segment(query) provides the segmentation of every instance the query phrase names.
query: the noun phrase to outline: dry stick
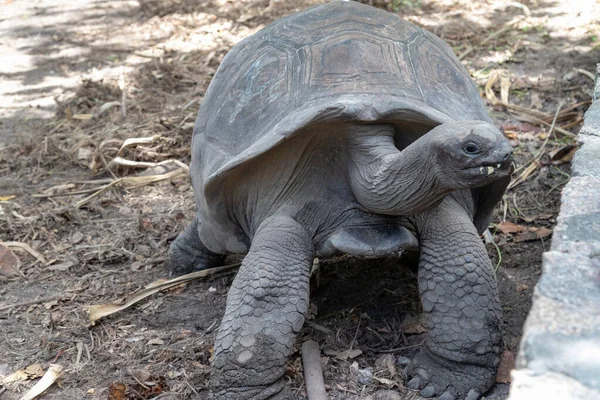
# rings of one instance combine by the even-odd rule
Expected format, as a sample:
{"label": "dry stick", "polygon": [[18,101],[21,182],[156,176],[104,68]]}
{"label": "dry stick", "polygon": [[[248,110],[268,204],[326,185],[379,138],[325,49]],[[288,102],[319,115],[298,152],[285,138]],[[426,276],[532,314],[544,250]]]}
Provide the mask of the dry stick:
{"label": "dry stick", "polygon": [[28,244],[20,242],[12,242],[14,241],[6,242],[1,242],[0,240],[0,244],[9,247],[22,249],[34,257],[41,263],[46,266],[47,262],[43,256],[38,252],[28,245]]}
{"label": "dry stick", "polygon": [[[486,96],[494,106],[501,105],[510,110],[517,111],[527,115],[520,117],[522,121],[524,117],[527,117],[526,121],[548,126],[552,125],[544,120],[549,118],[551,116],[545,113],[530,109],[517,105],[505,102],[506,101],[499,100],[493,92],[492,87],[498,78],[498,74],[494,74],[488,81],[485,86]],[[572,138],[576,137],[576,135],[557,126],[553,129],[568,137]]]}
{"label": "dry stick", "polygon": [[188,167],[184,164],[176,160],[171,160],[180,166],[180,168],[166,173],[148,176],[124,177],[118,179],[100,188],[93,194],[81,200],[74,205],[75,208],[79,208],[90,201],[94,198],[102,194],[114,186],[121,185],[125,188],[134,188],[169,179],[188,172]]}
{"label": "dry stick", "polygon": [[90,188],[92,189],[87,189],[83,190],[68,192],[59,193],[47,194],[32,194],[31,197],[36,198],[48,198],[55,197],[70,196],[86,194],[95,192],[99,189],[97,188]]}
{"label": "dry stick", "polygon": [[[544,120],[537,117],[531,113],[530,113],[525,110],[517,110],[526,113],[528,118],[530,118],[530,122],[533,122],[538,123],[542,125],[548,126],[552,126],[553,125],[549,123]],[[554,130],[570,138],[574,138],[577,136],[576,135],[560,127],[556,126],[555,125]],[[515,105],[510,105],[506,108],[511,108],[516,110]],[[503,104],[501,104],[505,106],[507,105]]]}
{"label": "dry stick", "polygon": [[127,90],[126,81],[124,67],[121,67],[121,70],[118,82],[118,85],[120,89],[122,94],[121,107],[121,112],[124,117],[126,116],[126,110]]}
{"label": "dry stick", "polygon": [[584,75],[588,77],[589,77],[594,83],[596,78],[595,78],[594,74],[586,70],[577,68],[574,68],[574,71]]}
{"label": "dry stick", "polygon": [[[519,17],[515,18],[508,22],[501,28],[497,31],[493,32],[480,42],[480,45],[484,45],[493,39],[501,35],[507,31],[513,28],[513,25],[523,20],[528,17]],[[471,53],[474,49],[474,47],[470,46],[459,56],[459,60],[461,60]]]}
{"label": "dry stick", "polygon": [[55,297],[50,297],[42,298],[34,300],[30,300],[18,303],[8,305],[0,306],[0,311],[4,311],[13,308],[29,305],[54,301],[58,301],[63,299],[59,296],[53,296]]}
{"label": "dry stick", "polygon": [[466,49],[458,56],[458,59],[462,61],[463,59],[473,51],[473,47],[474,46],[468,45]]}
{"label": "dry stick", "polygon": [[328,400],[324,383],[320,357],[320,352],[318,343],[312,340],[307,340],[302,346],[302,356],[305,380],[308,400]]}
{"label": "dry stick", "polygon": [[547,137],[540,148],[539,152],[538,153],[535,157],[536,160],[539,160],[541,157],[544,149],[553,133],[557,119],[557,118],[562,107],[562,102],[559,102],[556,112],[548,133]]}
{"label": "dry stick", "polygon": [[562,102],[560,102],[558,106],[552,123],[549,130],[548,135],[541,147],[538,153],[534,158],[534,161],[532,161],[523,174],[522,174],[515,180],[511,182],[507,188],[507,190],[511,189],[526,181],[533,173],[538,167],[538,163],[543,153],[545,147],[555,128],[556,121],[560,111],[562,107]]}

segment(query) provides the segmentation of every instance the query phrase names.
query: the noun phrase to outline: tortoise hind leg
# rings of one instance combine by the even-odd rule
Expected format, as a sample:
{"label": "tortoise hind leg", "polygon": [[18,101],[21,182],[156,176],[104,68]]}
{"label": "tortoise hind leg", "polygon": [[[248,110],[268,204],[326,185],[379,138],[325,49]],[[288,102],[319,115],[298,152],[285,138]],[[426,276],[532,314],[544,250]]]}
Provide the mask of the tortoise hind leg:
{"label": "tortoise hind leg", "polygon": [[168,254],[172,270],[175,275],[180,275],[222,265],[225,257],[224,255],[213,253],[203,244],[198,235],[199,220],[197,215],[193,220],[171,245]]}
{"label": "tortoise hind leg", "polygon": [[406,387],[420,390],[423,397],[438,397],[443,400],[460,399],[476,400],[493,385],[499,360],[501,341],[501,309],[491,263],[486,250],[464,206],[453,196],[447,196],[438,207],[414,217],[419,235],[421,252],[418,276],[422,306],[430,329],[424,347],[409,366],[407,373],[411,378]]}

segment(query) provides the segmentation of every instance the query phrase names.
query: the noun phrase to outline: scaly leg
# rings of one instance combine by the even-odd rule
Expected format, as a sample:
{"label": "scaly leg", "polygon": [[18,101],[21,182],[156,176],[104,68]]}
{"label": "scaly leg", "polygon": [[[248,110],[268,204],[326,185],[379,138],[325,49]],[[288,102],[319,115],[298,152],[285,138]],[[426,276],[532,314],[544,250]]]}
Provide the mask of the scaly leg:
{"label": "scaly leg", "polygon": [[254,237],[248,254],[244,260],[229,292],[225,313],[216,339],[211,382],[211,386],[216,399],[254,399],[284,399],[291,398],[283,380],[284,366],[303,323],[309,300],[309,275],[314,256],[314,251],[311,238],[305,229],[290,217],[280,215],[266,219],[259,227]]}
{"label": "scaly leg", "polygon": [[171,263],[171,267],[175,275],[180,275],[222,265],[225,258],[224,255],[214,253],[207,249],[198,236],[199,221],[197,215],[194,219],[170,246],[168,255]]}
{"label": "scaly leg", "polygon": [[439,400],[451,400],[461,398],[476,399],[493,385],[498,364],[501,342],[501,308],[491,263],[484,246],[470,218],[460,204],[451,196],[447,196],[439,206],[414,218],[419,236],[421,253],[419,267],[419,286],[422,304],[429,327],[425,346],[409,366],[408,373],[412,377],[407,386],[413,389],[420,389],[423,397],[441,396]]}

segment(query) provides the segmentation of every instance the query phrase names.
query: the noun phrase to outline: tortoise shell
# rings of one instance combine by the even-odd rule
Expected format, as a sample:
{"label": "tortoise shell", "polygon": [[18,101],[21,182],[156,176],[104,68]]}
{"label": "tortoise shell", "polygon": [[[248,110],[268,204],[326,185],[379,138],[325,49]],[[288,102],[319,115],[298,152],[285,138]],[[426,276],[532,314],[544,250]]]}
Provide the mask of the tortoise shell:
{"label": "tortoise shell", "polygon": [[491,122],[474,83],[449,46],[437,37],[386,11],[351,1],[335,1],[310,8],[277,21],[235,45],[223,60],[206,93],[198,115],[194,131],[192,163],[193,179],[199,210],[205,213],[220,200],[218,187],[233,169],[262,154],[310,125],[335,122],[414,121],[434,125],[453,120],[479,120]]}

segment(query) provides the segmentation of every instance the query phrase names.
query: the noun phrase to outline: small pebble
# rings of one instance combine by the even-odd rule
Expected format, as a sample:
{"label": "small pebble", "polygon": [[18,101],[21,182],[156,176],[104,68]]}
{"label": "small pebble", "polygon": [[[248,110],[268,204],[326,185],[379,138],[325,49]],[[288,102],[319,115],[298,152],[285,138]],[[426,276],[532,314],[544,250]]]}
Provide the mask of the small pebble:
{"label": "small pebble", "polygon": [[358,369],[358,375],[357,380],[358,384],[365,385],[369,384],[371,381],[373,377],[373,373],[371,368],[366,368],[364,369]]}
{"label": "small pebble", "polygon": [[396,359],[397,364],[401,366],[406,366],[406,365],[410,364],[411,360],[409,358],[402,356],[398,356]]}

